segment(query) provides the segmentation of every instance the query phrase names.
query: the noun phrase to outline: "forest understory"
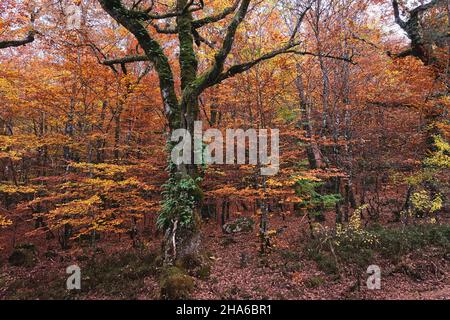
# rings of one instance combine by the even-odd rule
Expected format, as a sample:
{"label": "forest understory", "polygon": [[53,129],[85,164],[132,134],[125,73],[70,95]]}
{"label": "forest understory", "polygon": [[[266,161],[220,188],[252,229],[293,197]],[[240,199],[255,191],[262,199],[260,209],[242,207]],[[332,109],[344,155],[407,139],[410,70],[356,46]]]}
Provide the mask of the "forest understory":
{"label": "forest understory", "polygon": [[[182,298],[205,300],[260,300],[338,300],[342,299],[433,300],[447,300],[450,295],[450,240],[450,226],[436,232],[437,237],[442,236],[442,243],[430,238],[421,244],[418,238],[400,242],[406,248],[400,250],[393,242],[388,250],[376,250],[366,263],[379,265],[381,269],[381,289],[369,290],[365,282],[369,276],[364,268],[348,263],[337,266],[332,257],[318,259],[310,254],[305,246],[311,241],[304,217],[288,216],[283,219],[279,216],[272,220],[273,228],[285,230],[277,239],[269,253],[265,256],[258,253],[259,242],[253,231],[230,235],[225,234],[217,221],[209,221],[203,226],[204,238],[202,250],[210,259],[207,271],[194,277],[190,293]],[[148,245],[137,249],[125,244],[119,239],[108,239],[107,243],[94,250],[87,244],[85,248],[61,252],[38,250],[30,266],[13,267],[7,265],[8,256],[3,253],[0,277],[0,299],[161,299],[160,275],[162,269],[158,239],[153,239]],[[77,263],[81,267],[82,281],[81,291],[66,291],[66,266]],[[399,225],[391,222],[387,228],[398,229]],[[355,285],[357,280],[356,274],[361,275],[359,288]],[[331,213],[329,219],[334,219]]]}

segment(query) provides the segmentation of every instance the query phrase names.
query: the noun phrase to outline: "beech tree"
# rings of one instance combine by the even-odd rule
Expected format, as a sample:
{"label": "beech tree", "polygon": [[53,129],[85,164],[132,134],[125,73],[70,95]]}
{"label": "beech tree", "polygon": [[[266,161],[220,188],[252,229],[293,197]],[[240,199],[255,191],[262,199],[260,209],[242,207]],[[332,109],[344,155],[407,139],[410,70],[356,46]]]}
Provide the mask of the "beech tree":
{"label": "beech tree", "polygon": [[[199,97],[208,88],[219,84],[229,78],[246,71],[264,61],[285,53],[312,54],[297,48],[301,43],[298,37],[304,17],[315,1],[307,1],[303,3],[297,3],[295,24],[291,32],[276,49],[261,55],[255,59],[247,62],[228,65],[227,59],[232,49],[239,26],[246,18],[250,10],[256,10],[257,5],[250,0],[238,0],[222,11],[208,15],[200,15],[205,9],[204,3],[190,0],[177,0],[173,9],[161,13],[153,4],[140,1],[127,4],[119,0],[99,0],[102,7],[111,17],[133,34],[145,54],[141,56],[130,56],[102,62],[107,65],[116,64],[123,64],[140,61],[150,61],[154,66],[159,78],[159,84],[165,113],[171,130],[183,128],[193,132],[194,122],[199,116]],[[202,196],[198,171],[195,165],[175,165],[171,163],[169,167],[171,177],[168,183],[161,215],[159,220],[161,225],[165,230],[165,241],[164,250],[166,263],[170,263],[179,258],[189,254],[197,253],[200,242],[198,215],[198,205]],[[224,20],[231,17],[225,30],[222,42],[216,50],[212,63],[203,71],[199,71],[199,62],[195,47],[204,43],[211,45],[209,41],[201,36],[201,29],[207,26]],[[160,34],[176,34],[178,38],[179,59],[181,84],[177,95],[174,71],[163,48],[167,43],[158,42],[145,25],[148,25]],[[164,21],[171,18],[175,18],[174,26],[161,27],[158,21]]]}

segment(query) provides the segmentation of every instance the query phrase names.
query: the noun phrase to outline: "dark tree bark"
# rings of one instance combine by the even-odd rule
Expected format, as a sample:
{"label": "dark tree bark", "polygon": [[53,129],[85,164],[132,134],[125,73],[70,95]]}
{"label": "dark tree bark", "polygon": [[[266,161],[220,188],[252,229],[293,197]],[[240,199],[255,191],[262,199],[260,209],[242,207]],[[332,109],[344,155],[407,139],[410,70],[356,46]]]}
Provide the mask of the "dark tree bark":
{"label": "dark tree bark", "polygon": [[25,45],[34,41],[35,39],[35,31],[30,31],[26,37],[22,39],[18,40],[10,40],[0,41],[0,49],[2,49],[12,47],[19,47]]}
{"label": "dark tree bark", "polygon": [[309,103],[306,97],[302,76],[302,71],[301,66],[298,62],[297,67],[297,71],[296,86],[299,97],[300,103],[300,109],[301,117],[299,125],[306,133],[306,138],[309,139],[309,143],[306,148],[309,165],[311,169],[321,169],[326,167],[325,163],[322,156],[320,149],[315,138],[311,122],[311,108]]}
{"label": "dark tree bark", "polygon": [[424,27],[422,17],[424,13],[444,3],[447,0],[433,0],[426,4],[420,5],[411,10],[407,10],[409,16],[406,21],[401,18],[399,4],[398,0],[393,0],[393,6],[395,21],[406,33],[411,42],[410,48],[399,54],[396,56],[399,57],[414,56],[418,58],[426,65],[432,64],[435,60],[433,53],[433,43],[424,36]]}

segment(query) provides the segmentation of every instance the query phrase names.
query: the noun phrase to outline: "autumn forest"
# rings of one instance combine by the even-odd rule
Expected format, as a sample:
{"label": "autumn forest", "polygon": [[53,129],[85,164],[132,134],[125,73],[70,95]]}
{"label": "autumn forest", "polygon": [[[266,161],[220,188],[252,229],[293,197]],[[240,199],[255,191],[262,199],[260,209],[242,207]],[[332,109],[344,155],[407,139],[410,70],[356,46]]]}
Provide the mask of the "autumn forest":
{"label": "autumn forest", "polygon": [[69,299],[195,300],[450,299],[450,37],[450,0],[0,0],[0,300]]}

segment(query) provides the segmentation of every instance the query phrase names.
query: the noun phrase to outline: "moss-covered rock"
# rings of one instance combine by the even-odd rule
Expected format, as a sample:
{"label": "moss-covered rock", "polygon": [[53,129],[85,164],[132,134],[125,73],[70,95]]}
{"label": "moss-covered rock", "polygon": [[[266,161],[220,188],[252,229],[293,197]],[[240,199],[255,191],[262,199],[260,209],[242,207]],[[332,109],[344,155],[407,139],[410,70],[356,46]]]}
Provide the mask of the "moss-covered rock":
{"label": "moss-covered rock", "polygon": [[228,234],[232,234],[242,232],[251,232],[255,223],[251,218],[245,217],[240,217],[234,221],[226,224],[223,227],[224,232]]}
{"label": "moss-covered rock", "polygon": [[186,272],[190,275],[199,279],[204,280],[208,278],[210,274],[211,270],[211,260],[208,255],[203,253],[204,254],[200,254],[192,255],[194,254],[186,255],[180,259],[176,261],[175,265],[180,268],[187,271]]}
{"label": "moss-covered rock", "polygon": [[188,299],[194,287],[194,281],[192,277],[187,274],[181,267],[169,267],[163,271],[160,281],[161,293],[162,298],[170,300],[184,299]]}

